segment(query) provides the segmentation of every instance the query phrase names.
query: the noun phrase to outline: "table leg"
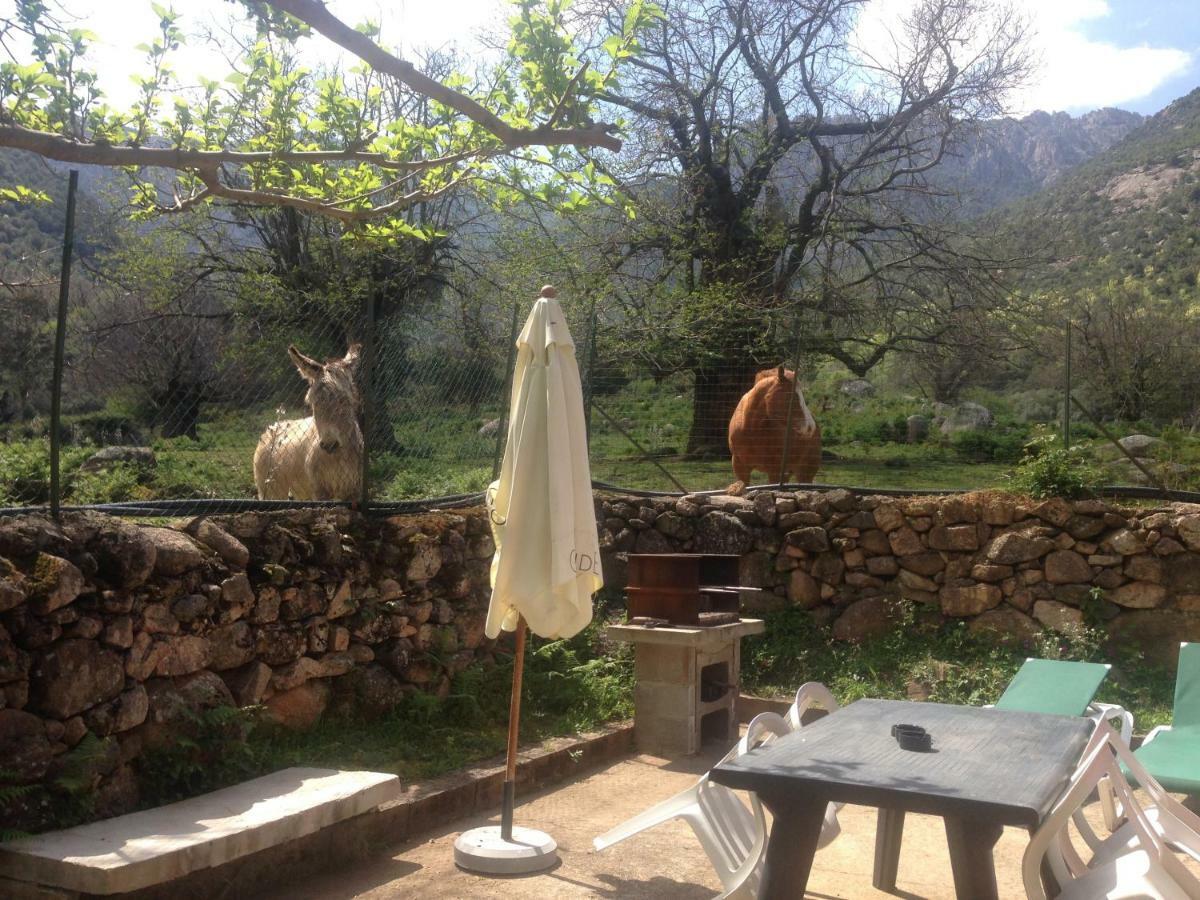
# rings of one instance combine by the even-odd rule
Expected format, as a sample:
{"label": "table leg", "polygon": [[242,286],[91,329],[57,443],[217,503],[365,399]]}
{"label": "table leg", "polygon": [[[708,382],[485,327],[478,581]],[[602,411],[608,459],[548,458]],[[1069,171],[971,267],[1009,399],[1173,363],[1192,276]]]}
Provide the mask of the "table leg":
{"label": "table leg", "polygon": [[881,807],[878,811],[873,876],[873,886],[879,890],[890,892],[895,890],[905,816],[905,811],[900,809],[890,809]]}
{"label": "table leg", "polygon": [[824,821],[825,801],[815,802],[811,798],[798,799],[794,803],[785,798],[777,798],[770,803],[760,794],[760,799],[772,813],[773,821],[768,841],[762,881],[758,896],[767,900],[800,900],[804,895]]}
{"label": "table leg", "polygon": [[992,852],[1003,831],[1002,826],[973,820],[965,820],[947,816],[944,820],[952,867],[956,896],[962,900],[996,900],[998,896]]}

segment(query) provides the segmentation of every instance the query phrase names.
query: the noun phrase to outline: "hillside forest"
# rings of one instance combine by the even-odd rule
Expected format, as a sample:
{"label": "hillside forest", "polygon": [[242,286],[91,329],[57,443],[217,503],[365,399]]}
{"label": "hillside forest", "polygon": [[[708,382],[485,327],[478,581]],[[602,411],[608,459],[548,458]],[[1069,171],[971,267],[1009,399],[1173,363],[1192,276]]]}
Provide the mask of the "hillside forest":
{"label": "hillside forest", "polygon": [[[1018,27],[982,15],[977,4],[950,2],[910,25],[932,45],[969,29],[984,42],[969,74],[940,63],[919,38],[865,91],[844,60],[858,4],[829,0],[802,21],[793,4],[674,0],[651,4],[517,0],[508,32],[492,35],[501,63],[442,48],[414,56],[416,67],[524,127],[610,128],[622,146],[522,147],[495,141],[367,65],[302,64],[308,33],[252,4],[229,4],[229,76],[198,88],[173,83],[166,59],[193,36],[171,11],[149,43],[141,112],[99,111],[103,79],[66,81],[63,71],[87,72],[89,40],[27,2],[0,16],[0,44],[37,47],[27,65],[0,62],[0,129],[50,132],[75,145],[228,150],[361,153],[367,160],[246,166],[213,192],[198,171],[67,161],[0,140],[0,507],[47,501],[50,385],[68,168],[80,170],[63,396],[64,484],[68,503],[255,495],[250,458],[267,424],[306,415],[305,386],[286,349],[330,359],[363,342],[371,363],[359,372],[372,497],[401,500],[480,491],[492,477],[514,330],[543,283],[555,284],[571,324],[587,394],[594,478],[646,489],[718,489],[733,480],[724,431],[734,405],[761,368],[794,367],[823,437],[820,483],[883,487],[1070,489],[1154,481],[1172,489],[1200,490],[1200,88],[1149,117],[1114,109],[1011,117],[1007,99],[1030,65]],[[397,162],[422,166],[414,184],[379,176]],[[925,94],[894,89],[920,72]],[[1137,467],[1102,433],[1107,430],[1143,462]],[[104,447],[147,448],[99,456]]]}

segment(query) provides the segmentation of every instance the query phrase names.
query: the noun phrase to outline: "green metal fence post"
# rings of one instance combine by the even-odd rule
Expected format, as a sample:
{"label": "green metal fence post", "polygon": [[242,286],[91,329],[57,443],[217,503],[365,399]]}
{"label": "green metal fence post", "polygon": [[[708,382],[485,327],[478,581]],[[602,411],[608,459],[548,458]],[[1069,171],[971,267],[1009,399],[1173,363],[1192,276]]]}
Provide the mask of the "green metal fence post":
{"label": "green metal fence post", "polygon": [[373,284],[365,301],[365,308],[360,383],[365,389],[362,393],[361,429],[363,442],[361,458],[361,488],[358,508],[366,515],[370,500],[370,484],[369,477],[372,442],[370,438],[371,430],[374,426],[374,405],[376,386],[374,382],[375,370],[377,304],[378,296],[378,288]]}
{"label": "green metal fence post", "polygon": [[1072,389],[1072,344],[1071,323],[1068,319],[1066,323],[1065,336],[1065,390],[1063,420],[1063,440],[1064,448],[1069,450],[1071,445],[1071,411]]}
{"label": "green metal fence post", "polygon": [[78,170],[70,170],[69,177],[63,247],[53,363],[50,428],[50,508],[52,516],[56,519],[60,517],[61,497],[60,459],[61,447],[61,402],[70,279],[75,227],[75,206],[78,181]]}

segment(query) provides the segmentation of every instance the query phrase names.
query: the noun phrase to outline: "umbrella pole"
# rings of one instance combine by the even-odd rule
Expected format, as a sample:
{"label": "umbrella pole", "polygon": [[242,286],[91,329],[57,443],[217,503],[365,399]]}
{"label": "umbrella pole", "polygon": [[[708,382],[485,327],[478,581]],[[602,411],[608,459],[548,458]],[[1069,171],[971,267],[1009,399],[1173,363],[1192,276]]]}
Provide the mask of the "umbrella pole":
{"label": "umbrella pole", "polygon": [[526,624],[522,615],[518,622],[515,636],[514,665],[508,727],[507,758],[505,780],[503,786],[503,800],[501,826],[501,836],[506,841],[511,841],[515,798],[515,784],[523,671],[526,639]]}

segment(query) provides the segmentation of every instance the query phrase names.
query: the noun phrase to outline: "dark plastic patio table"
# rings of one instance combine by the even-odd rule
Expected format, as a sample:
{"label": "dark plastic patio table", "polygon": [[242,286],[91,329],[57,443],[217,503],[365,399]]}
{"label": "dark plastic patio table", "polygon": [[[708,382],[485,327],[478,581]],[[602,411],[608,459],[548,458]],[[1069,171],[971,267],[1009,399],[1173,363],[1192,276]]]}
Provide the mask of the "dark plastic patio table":
{"label": "dark plastic patio table", "polygon": [[[828,801],[878,807],[874,884],[882,890],[894,890],[905,812],[939,815],[944,819],[957,897],[981,900],[998,897],[992,851],[1005,825],[1035,830],[1068,783],[1094,726],[1089,720],[1078,717],[887,700],[860,700],[794,732],[713,769],[709,778],[730,788],[754,791],[773,816],[760,897],[797,899],[804,895]],[[933,738],[929,752],[902,750],[891,733],[892,724],[921,725]]]}

